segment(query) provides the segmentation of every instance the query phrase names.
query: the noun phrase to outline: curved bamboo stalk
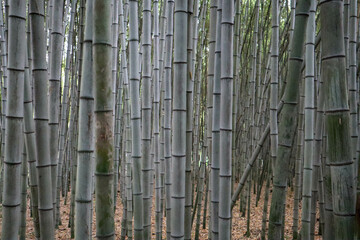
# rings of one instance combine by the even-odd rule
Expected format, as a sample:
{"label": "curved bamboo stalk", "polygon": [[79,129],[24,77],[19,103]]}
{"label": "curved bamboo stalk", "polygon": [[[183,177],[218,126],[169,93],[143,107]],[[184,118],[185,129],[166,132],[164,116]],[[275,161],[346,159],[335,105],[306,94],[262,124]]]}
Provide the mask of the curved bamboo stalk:
{"label": "curved bamboo stalk", "polygon": [[279,125],[279,133],[278,154],[275,165],[273,183],[274,186],[270,210],[269,225],[269,230],[268,237],[270,240],[275,239],[281,239],[283,235],[282,233],[284,210],[284,204],[286,197],[285,191],[287,186],[287,181],[289,177],[289,161],[292,147],[293,139],[295,135],[297,119],[296,108],[299,94],[298,87],[298,83],[301,78],[301,68],[303,61],[303,47],[305,39],[305,30],[309,13],[310,4],[310,0],[299,1],[296,8],[296,15],[293,41],[291,46],[292,50],[289,59],[287,76],[285,90],[283,99],[284,103]]}

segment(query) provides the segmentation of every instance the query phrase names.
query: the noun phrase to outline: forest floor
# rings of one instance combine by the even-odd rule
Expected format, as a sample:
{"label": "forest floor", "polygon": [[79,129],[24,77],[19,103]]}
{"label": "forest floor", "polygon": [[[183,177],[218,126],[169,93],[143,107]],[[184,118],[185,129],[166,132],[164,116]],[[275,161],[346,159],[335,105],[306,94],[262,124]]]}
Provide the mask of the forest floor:
{"label": "forest floor", "polygon": [[[252,194],[250,218],[250,237],[245,236],[247,229],[247,215],[243,216],[242,215],[239,210],[239,204],[236,205],[233,211],[232,228],[232,240],[245,239],[260,239],[261,233],[263,209],[263,202],[264,200],[263,193],[256,207],[256,195]],[[69,226],[70,206],[70,192],[68,195],[68,200],[66,205],[64,205],[64,199],[61,197],[61,221],[62,223],[56,231],[56,239],[66,240],[71,238],[71,230]],[[289,190],[287,196],[285,222],[285,239],[292,239],[293,211],[293,204],[294,194]],[[121,231],[121,222],[123,210],[121,201],[117,200],[117,208],[115,214],[116,239],[120,239]],[[30,211],[27,211],[26,239],[35,239],[34,232],[33,222],[30,216]],[[204,240],[208,238],[209,206],[208,203],[207,216],[207,221],[205,230],[202,227],[202,222],[201,220],[200,233],[200,239]],[[154,211],[152,211],[152,239],[155,239],[155,220]],[[93,218],[93,224],[92,228],[93,232],[93,239],[95,239],[95,212]],[[166,239],[165,218],[163,220],[163,239]],[[2,216],[1,218],[2,210],[0,213],[0,235],[1,237]],[[193,225],[192,240],[194,237],[196,218]],[[321,239],[321,236],[316,235],[314,239]],[[300,207],[299,218],[301,220],[301,204]],[[271,202],[271,196],[270,194],[269,207]],[[302,225],[299,219],[299,228]],[[203,204],[202,207],[202,211],[201,215],[203,215]],[[30,203],[28,198],[28,207]],[[316,226],[316,234],[318,230]]]}

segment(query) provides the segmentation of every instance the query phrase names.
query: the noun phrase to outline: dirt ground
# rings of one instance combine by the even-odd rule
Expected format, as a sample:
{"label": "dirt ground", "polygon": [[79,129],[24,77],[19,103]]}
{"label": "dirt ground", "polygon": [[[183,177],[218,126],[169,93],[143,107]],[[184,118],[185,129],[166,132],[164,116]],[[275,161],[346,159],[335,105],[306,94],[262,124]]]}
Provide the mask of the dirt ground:
{"label": "dirt ground", "polygon": [[[256,195],[252,195],[250,221],[250,237],[245,237],[247,217],[242,217],[239,208],[239,204],[236,205],[233,211],[232,230],[232,240],[245,239],[260,239],[261,233],[263,206],[263,193],[257,207],[255,203]],[[62,223],[56,231],[56,239],[66,240],[67,239],[71,239],[71,231],[68,226],[70,209],[70,202],[68,198],[67,205],[64,205],[64,199],[61,197],[61,221]],[[293,196],[293,192],[289,191],[288,192],[286,207],[286,214],[285,218],[286,222],[285,229],[285,239],[292,239]],[[120,239],[122,213],[123,213],[121,201],[117,200],[117,207],[115,217],[116,239]],[[34,233],[33,222],[30,216],[30,211],[27,211],[27,224],[26,239],[35,239]],[[200,229],[200,239],[208,239],[209,205],[208,204],[206,229],[202,229],[202,223]],[[155,225],[154,206],[152,212],[152,239],[155,239]],[[164,217],[163,222],[163,239],[166,239],[166,232],[165,223],[166,219]],[[93,218],[93,239],[95,239],[95,212]],[[195,226],[195,219],[194,221],[192,234],[192,238],[194,238]],[[2,219],[0,216],[0,230],[1,228]],[[321,236],[316,236],[315,239],[321,239]],[[301,220],[301,212],[299,212],[299,217]],[[28,198],[28,207],[30,203]],[[300,221],[298,226],[301,226]],[[70,196],[69,192],[68,196]],[[270,204],[271,199],[269,201]]]}

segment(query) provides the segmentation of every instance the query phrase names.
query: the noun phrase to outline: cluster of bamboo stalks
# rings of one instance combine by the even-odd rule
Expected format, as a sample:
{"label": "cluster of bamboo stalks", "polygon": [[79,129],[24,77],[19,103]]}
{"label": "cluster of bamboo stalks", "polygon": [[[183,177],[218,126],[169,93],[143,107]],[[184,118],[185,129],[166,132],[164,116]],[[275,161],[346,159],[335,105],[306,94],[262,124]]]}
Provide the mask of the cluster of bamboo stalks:
{"label": "cluster of bamboo stalks", "polygon": [[[251,238],[251,212],[250,203],[264,198],[261,230],[261,239],[285,239],[285,225],[292,225],[292,239],[313,239],[318,234],[324,239],[360,239],[360,196],[359,79],[358,65],[360,36],[358,20],[358,0],[141,0],[0,0],[1,155],[0,196],[2,206],[2,240],[26,239],[26,212],[30,210],[36,239],[55,240],[56,230],[61,223],[61,200],[70,205],[69,225],[72,239],[93,239],[92,221],[95,210],[97,239],[157,239],[200,239],[200,227],[209,229],[207,239],[218,240],[232,239],[232,210],[237,203],[242,216],[247,218],[246,236]],[[285,222],[286,200],[289,191],[293,191],[293,223]],[[115,209],[122,205],[121,232],[115,232]],[[152,229],[152,215],[156,223]]]}

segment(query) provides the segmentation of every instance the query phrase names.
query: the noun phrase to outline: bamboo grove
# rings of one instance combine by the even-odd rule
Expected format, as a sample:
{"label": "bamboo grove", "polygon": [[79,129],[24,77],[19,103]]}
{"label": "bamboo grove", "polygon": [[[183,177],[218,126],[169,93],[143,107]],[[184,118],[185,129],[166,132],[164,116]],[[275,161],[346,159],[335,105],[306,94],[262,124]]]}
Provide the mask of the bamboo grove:
{"label": "bamboo grove", "polygon": [[[0,76],[1,84],[0,125],[0,162],[1,238],[5,240],[32,239],[133,239],[137,240],[158,239],[220,239],[360,239],[360,150],[359,57],[360,30],[358,22],[359,9],[357,0],[54,0],[0,0]],[[60,235],[64,225],[70,235]]]}

